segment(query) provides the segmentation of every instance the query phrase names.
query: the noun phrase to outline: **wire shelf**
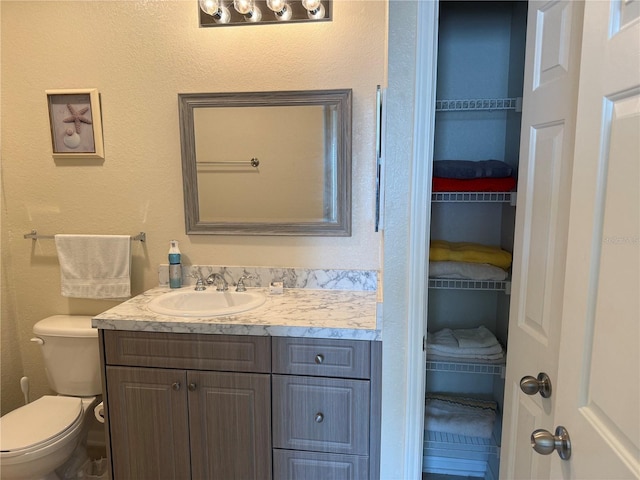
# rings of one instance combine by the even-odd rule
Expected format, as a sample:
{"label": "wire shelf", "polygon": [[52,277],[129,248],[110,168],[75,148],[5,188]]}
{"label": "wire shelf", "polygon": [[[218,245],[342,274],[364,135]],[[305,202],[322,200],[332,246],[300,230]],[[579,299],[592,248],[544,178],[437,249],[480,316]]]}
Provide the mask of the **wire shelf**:
{"label": "wire shelf", "polygon": [[471,280],[465,279],[451,279],[429,278],[428,287],[432,289],[474,290],[502,291],[510,295],[511,285],[510,281]]}
{"label": "wire shelf", "polygon": [[451,361],[429,358],[428,356],[426,363],[426,370],[436,372],[463,373],[479,374],[494,375],[502,377],[504,376],[505,366],[504,362],[498,363],[464,362]]}
{"label": "wire shelf", "polygon": [[500,448],[493,438],[471,437],[441,432],[437,432],[425,430],[424,437],[423,451],[426,456],[428,449],[441,449],[463,451],[468,452],[490,454],[499,456]]}
{"label": "wire shelf", "polygon": [[474,202],[497,203],[512,203],[512,198],[515,198],[515,192],[436,192],[432,194],[432,202],[456,202],[469,203]]}
{"label": "wire shelf", "polygon": [[436,112],[449,111],[484,111],[507,110],[511,110],[520,111],[522,99],[518,97],[516,98],[504,98],[482,99],[452,99],[436,100]]}

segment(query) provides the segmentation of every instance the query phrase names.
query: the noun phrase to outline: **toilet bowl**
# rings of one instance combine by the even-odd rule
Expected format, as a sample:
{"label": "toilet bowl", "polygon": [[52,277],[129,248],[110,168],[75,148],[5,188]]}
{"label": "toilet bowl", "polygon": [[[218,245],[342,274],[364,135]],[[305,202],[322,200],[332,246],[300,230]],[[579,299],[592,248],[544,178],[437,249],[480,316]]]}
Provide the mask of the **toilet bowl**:
{"label": "toilet bowl", "polygon": [[15,410],[4,416],[0,420],[0,462],[3,480],[41,479],[52,480],[60,478],[53,471],[65,463],[72,455],[82,438],[86,419],[90,417],[93,407],[97,402],[97,397],[86,397],[44,396],[39,399]]}
{"label": "toilet bowl", "polygon": [[54,471],[62,466],[65,473],[74,460],[82,456],[86,457],[86,420],[93,417],[93,409],[101,392],[98,337],[97,331],[91,327],[91,316],[56,315],[37,322],[33,330],[36,336],[30,340],[40,346],[50,387],[59,395],[46,395],[35,401],[8,413],[0,418],[0,470],[2,480],[34,480],[39,479],[54,480],[59,478]]}

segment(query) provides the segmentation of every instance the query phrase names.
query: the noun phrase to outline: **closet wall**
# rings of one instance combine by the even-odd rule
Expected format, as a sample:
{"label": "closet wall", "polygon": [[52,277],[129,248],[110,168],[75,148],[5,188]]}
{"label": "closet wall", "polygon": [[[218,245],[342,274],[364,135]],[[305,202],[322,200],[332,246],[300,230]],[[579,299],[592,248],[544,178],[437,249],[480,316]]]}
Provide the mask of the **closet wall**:
{"label": "closet wall", "polygon": [[[440,6],[434,160],[501,160],[513,168],[512,176],[517,177],[519,147],[526,24],[526,2],[442,2]],[[424,479],[468,477],[498,478],[498,471],[504,388],[505,362],[435,357],[427,351],[426,385],[428,405],[436,393],[496,403],[497,413],[491,435],[472,435],[474,427],[472,418],[458,420],[445,411],[442,419],[426,418],[423,465]],[[512,253],[516,198],[515,191],[487,192],[478,191],[461,193],[433,191],[431,210],[431,241],[468,242],[494,246]],[[510,278],[498,281],[485,281],[435,278],[430,272],[427,330],[429,340],[444,329],[470,329],[483,326],[493,333],[504,348],[508,347],[508,322]]]}

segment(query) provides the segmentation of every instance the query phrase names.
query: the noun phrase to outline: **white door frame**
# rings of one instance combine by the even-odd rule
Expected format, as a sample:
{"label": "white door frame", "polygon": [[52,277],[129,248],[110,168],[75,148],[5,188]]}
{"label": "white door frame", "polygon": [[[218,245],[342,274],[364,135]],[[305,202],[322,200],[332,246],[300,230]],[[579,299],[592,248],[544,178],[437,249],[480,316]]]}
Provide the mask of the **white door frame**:
{"label": "white door frame", "polygon": [[430,230],[432,184],[431,186],[434,137],[437,62],[438,16],[438,0],[418,1],[417,20],[415,97],[412,170],[411,174],[409,264],[407,380],[405,423],[406,427],[405,460],[407,479],[421,479],[424,435],[424,413],[426,353],[423,348],[423,340],[426,334],[428,275],[428,250]]}

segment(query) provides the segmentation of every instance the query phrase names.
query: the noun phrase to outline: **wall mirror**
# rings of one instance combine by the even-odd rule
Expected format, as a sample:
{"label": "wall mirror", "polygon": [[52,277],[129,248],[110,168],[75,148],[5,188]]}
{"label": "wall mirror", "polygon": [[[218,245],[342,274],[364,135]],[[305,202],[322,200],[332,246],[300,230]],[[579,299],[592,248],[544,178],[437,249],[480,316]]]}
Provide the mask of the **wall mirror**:
{"label": "wall mirror", "polygon": [[232,93],[203,93],[179,94],[179,109],[186,230],[187,234],[351,236],[351,89],[336,90]]}

